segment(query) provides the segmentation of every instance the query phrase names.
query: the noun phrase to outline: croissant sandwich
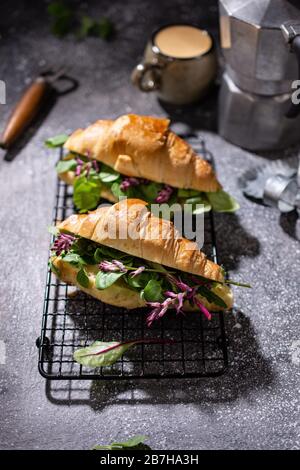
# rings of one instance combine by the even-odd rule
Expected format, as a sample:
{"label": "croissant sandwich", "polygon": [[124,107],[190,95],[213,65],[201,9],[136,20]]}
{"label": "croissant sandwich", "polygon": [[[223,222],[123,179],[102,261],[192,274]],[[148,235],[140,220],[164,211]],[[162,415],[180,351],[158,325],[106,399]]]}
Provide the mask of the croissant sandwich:
{"label": "croissant sandwich", "polygon": [[52,247],[50,262],[51,269],[61,280],[78,288],[103,302],[116,306],[130,309],[149,306],[148,324],[162,317],[168,309],[174,309],[179,313],[185,311],[200,311],[210,320],[211,311],[230,309],[233,299],[231,289],[225,280],[222,268],[210,260],[198,249],[196,244],[180,236],[177,230],[171,222],[156,217],[147,209],[145,200],[127,199],[110,206],[103,206],[87,214],[75,214],[58,224],[56,238]]}
{"label": "croissant sandwich", "polygon": [[[169,129],[170,120],[166,119],[131,114],[122,116],[115,120],[99,120],[85,129],[78,129],[65,141],[64,147],[68,152],[64,158],[57,166],[58,175],[65,182],[74,186],[74,204],[82,212],[96,208],[102,197],[115,203],[123,196],[143,199],[149,203],[179,203],[188,207],[191,212],[214,210],[222,212],[231,212],[238,208],[236,201],[223,190],[210,164],[200,156],[196,154],[189,144],[179,137]],[[56,138],[47,140],[49,146],[56,146],[55,142],[63,143]]]}

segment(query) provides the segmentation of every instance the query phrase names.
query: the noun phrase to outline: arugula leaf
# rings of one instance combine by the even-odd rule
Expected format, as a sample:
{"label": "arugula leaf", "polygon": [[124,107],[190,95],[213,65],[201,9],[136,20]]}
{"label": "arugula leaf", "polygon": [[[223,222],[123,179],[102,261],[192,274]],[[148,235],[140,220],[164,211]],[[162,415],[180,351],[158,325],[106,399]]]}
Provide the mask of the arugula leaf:
{"label": "arugula leaf", "polygon": [[80,267],[86,264],[84,260],[78,253],[70,252],[63,256],[63,261],[67,262],[75,266]]}
{"label": "arugula leaf", "polygon": [[77,281],[82,287],[87,288],[89,287],[89,278],[84,268],[81,268],[78,273],[76,279]]}
{"label": "arugula leaf", "polygon": [[50,148],[54,148],[63,146],[64,142],[65,143],[69,136],[65,134],[59,134],[59,135],[49,138],[45,141],[45,145]]}
{"label": "arugula leaf", "polygon": [[109,445],[97,445],[91,450],[118,450],[127,449],[134,450],[151,449],[148,445],[144,444],[144,442],[147,438],[147,436],[139,435],[136,436],[126,441],[122,442],[113,442]]}
{"label": "arugula leaf", "polygon": [[99,176],[100,180],[104,183],[111,183],[119,179],[120,177],[120,173],[117,172],[112,168],[104,164],[102,164],[101,169],[100,173],[99,171]]}
{"label": "arugula leaf", "polygon": [[160,301],[162,298],[162,289],[161,282],[157,281],[158,280],[151,279],[147,284],[141,293],[142,298],[143,298],[147,301],[151,302]]}
{"label": "arugula leaf", "polygon": [[57,173],[63,173],[68,171],[72,171],[76,169],[77,163],[75,159],[71,159],[69,160],[62,160],[57,163],[56,168]]}
{"label": "arugula leaf", "polygon": [[[184,204],[188,205],[184,209],[190,210],[192,214],[197,215],[195,214],[200,214],[204,212],[207,212],[211,210],[211,206],[208,202],[205,196],[199,196],[197,197],[189,198],[184,201]],[[202,207],[196,207],[200,205],[202,205]]]}
{"label": "arugula leaf", "polygon": [[90,176],[89,178],[83,175],[75,180],[74,187],[73,199],[76,206],[81,212],[85,212],[96,207],[100,199],[101,183],[98,177]]}
{"label": "arugula leaf", "polygon": [[124,272],[107,272],[99,271],[96,276],[96,280],[95,283],[97,289],[102,290],[103,290],[109,287],[114,284],[117,280],[125,274]]}
{"label": "arugula leaf", "polygon": [[240,208],[240,206],[236,200],[231,196],[223,190],[220,190],[216,192],[207,192],[206,195],[214,211],[219,212],[234,212]]}

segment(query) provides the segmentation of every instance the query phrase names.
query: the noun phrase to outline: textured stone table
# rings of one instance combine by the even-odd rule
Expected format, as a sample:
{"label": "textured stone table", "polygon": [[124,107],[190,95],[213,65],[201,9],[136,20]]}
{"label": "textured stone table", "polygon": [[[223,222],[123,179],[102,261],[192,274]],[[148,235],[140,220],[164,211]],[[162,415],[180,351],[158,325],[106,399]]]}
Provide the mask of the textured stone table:
{"label": "textured stone table", "polygon": [[[114,439],[124,439],[138,433],[149,435],[149,445],[156,449],[258,449],[299,448],[299,371],[300,363],[299,300],[299,249],[297,220],[294,216],[282,217],[276,211],[246,200],[239,189],[238,179],[245,170],[265,161],[266,157],[250,154],[222,140],[214,130],[214,97],[195,109],[184,111],[163,108],[153,95],[138,93],[129,82],[130,71],[142,53],[147,35],[158,25],[167,21],[195,21],[217,31],[217,8],[215,2],[183,0],[158,2],[134,0],[123,7],[121,2],[90,2],[89,13],[97,15],[106,14],[116,22],[117,38],[109,44],[93,37],[78,43],[71,36],[61,41],[50,34],[43,2],[1,2],[0,11],[0,78],[7,83],[7,106],[1,105],[0,125],[4,125],[10,109],[29,80],[44,67],[65,64],[80,81],[80,88],[72,94],[61,97],[39,124],[33,127],[21,149],[9,155],[12,161],[0,160],[1,231],[0,334],[1,357],[0,366],[0,448],[53,449],[87,449],[97,442],[107,443]],[[174,120],[189,120],[202,132],[215,156],[220,180],[241,203],[241,209],[236,216],[218,215],[217,231],[221,261],[231,270],[232,277],[249,281],[254,286],[253,290],[235,289],[236,315],[227,319],[227,330],[230,343],[230,370],[220,378],[189,381],[123,383],[57,382],[47,383],[38,373],[35,340],[40,331],[49,237],[47,229],[51,219],[55,188],[54,155],[43,147],[43,141],[49,136],[81,126],[100,117],[112,118],[127,112],[162,115],[170,114]],[[295,153],[296,149],[268,156],[276,158]]]}

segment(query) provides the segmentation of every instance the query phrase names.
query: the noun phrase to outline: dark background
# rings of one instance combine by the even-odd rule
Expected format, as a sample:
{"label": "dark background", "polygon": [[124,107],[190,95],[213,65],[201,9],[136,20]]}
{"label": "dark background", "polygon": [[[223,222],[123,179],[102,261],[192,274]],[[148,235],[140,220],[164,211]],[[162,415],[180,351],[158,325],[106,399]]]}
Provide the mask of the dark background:
{"label": "dark background", "polygon": [[[242,150],[225,141],[216,134],[216,91],[202,104],[184,110],[161,106],[154,95],[139,93],[129,82],[131,70],[141,56],[147,39],[153,29],[166,22],[192,21],[208,29],[217,37],[218,19],[217,3],[213,1],[152,1],[123,1],[73,2],[93,17],[108,16],[116,26],[116,36],[110,43],[97,38],[88,38],[79,43],[72,35],[59,40],[50,33],[45,1],[0,1],[0,78],[7,83],[7,105],[0,105],[0,127],[4,126],[9,113],[24,87],[43,69],[64,65],[81,83],[76,92],[61,97],[30,130],[16,150],[0,160],[0,251],[1,255],[0,306],[1,323],[0,342],[6,346],[6,362],[0,365],[0,445],[2,449],[20,448],[33,449],[87,449],[95,444],[125,439],[139,433],[148,435],[150,445],[155,449],[258,449],[299,448],[299,340],[299,249],[295,216],[280,217],[276,210],[257,205],[244,198],[237,182],[244,171],[271,158],[286,157],[295,153],[295,149],[259,156]],[[40,331],[49,240],[47,228],[51,220],[55,189],[54,153],[45,149],[43,142],[47,137],[83,126],[98,118],[113,118],[127,112],[160,115],[170,114],[173,120],[190,121],[205,137],[209,148],[215,155],[219,177],[226,189],[240,201],[241,209],[237,215],[217,215],[216,222],[220,257],[234,279],[248,281],[253,285],[253,290],[235,289],[236,305],[234,315],[227,318],[227,330],[230,343],[230,370],[220,378],[203,380],[126,383],[78,382],[46,383],[37,370],[37,351],[34,342]]]}

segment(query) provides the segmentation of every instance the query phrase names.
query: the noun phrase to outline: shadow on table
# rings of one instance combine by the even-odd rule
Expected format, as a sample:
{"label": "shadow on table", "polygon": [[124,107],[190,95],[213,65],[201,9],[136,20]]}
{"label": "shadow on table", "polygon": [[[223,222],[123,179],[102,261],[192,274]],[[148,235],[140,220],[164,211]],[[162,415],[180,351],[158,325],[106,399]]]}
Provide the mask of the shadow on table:
{"label": "shadow on table", "polygon": [[[159,100],[160,105],[170,119],[172,124],[173,129],[177,134],[187,136],[193,134],[193,131],[206,130],[213,132],[217,132],[217,117],[218,95],[218,85],[214,84],[207,95],[201,101],[194,104],[182,106],[175,105]],[[180,125],[176,126],[178,122]]]}
{"label": "shadow on table", "polygon": [[106,407],[119,404],[135,405],[144,404],[192,404],[208,410],[211,404],[219,404],[233,402],[241,397],[250,399],[252,391],[269,387],[274,382],[274,373],[268,361],[263,357],[256,339],[256,335],[249,318],[240,311],[236,311],[226,317],[226,328],[229,341],[229,368],[224,374],[216,378],[186,379],[169,380],[169,379],[156,380],[96,381],[46,381],[46,395],[49,401],[58,405],[87,405],[96,411],[100,411]]}
{"label": "shadow on table", "polygon": [[219,257],[219,263],[224,265],[228,271],[233,270],[238,268],[241,257],[247,257],[254,258],[260,254],[260,243],[257,238],[246,231],[244,227],[240,223],[239,217],[237,214],[227,213],[216,213],[214,216],[217,245]]}

